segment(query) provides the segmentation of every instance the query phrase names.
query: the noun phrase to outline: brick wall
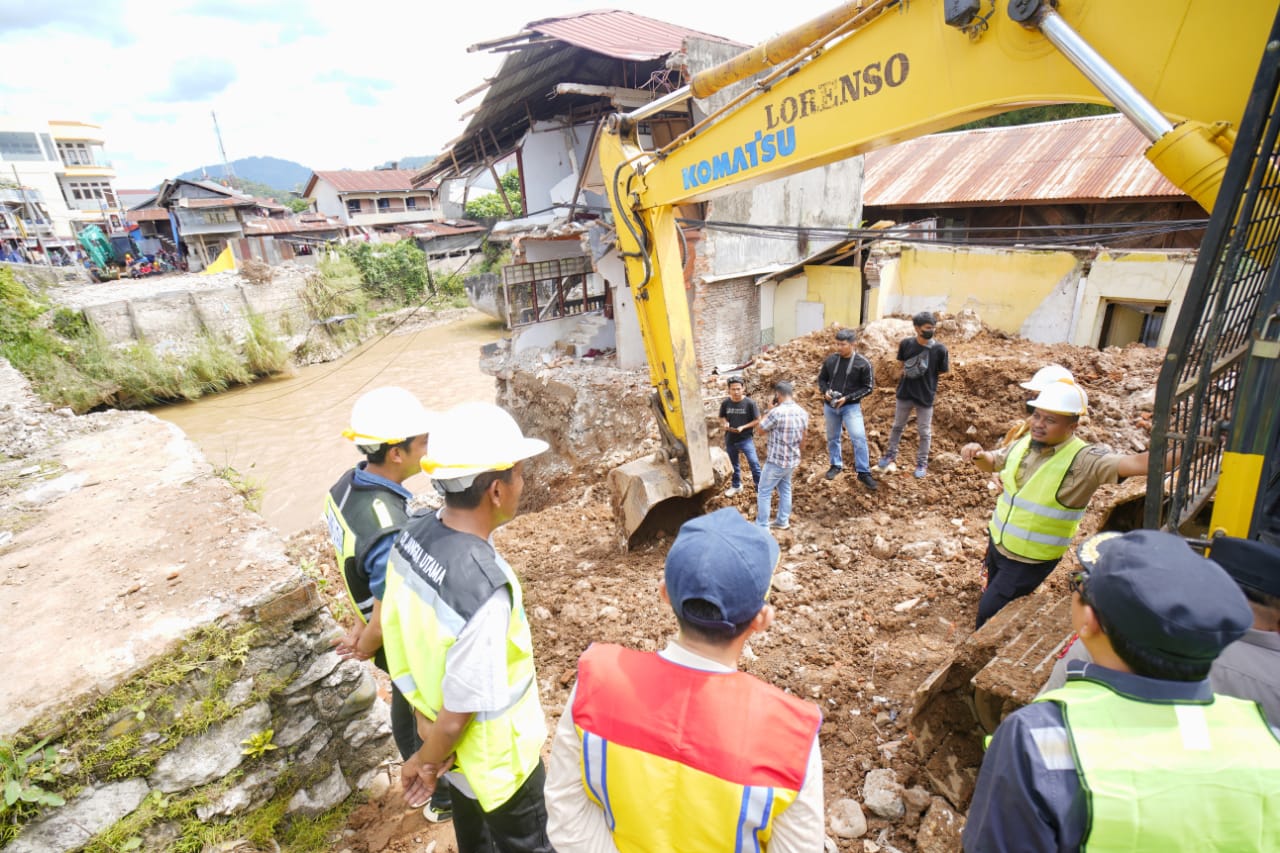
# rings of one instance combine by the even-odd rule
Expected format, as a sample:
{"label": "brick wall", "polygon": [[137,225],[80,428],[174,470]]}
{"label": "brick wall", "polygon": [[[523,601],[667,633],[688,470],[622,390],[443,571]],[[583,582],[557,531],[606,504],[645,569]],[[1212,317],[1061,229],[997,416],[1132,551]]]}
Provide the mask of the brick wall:
{"label": "brick wall", "polygon": [[754,277],[743,277],[706,283],[699,280],[695,285],[693,296],[693,315],[695,346],[699,363],[704,372],[719,364],[737,364],[746,361],[759,350],[760,342],[759,318],[760,314],[759,289],[754,282]]}

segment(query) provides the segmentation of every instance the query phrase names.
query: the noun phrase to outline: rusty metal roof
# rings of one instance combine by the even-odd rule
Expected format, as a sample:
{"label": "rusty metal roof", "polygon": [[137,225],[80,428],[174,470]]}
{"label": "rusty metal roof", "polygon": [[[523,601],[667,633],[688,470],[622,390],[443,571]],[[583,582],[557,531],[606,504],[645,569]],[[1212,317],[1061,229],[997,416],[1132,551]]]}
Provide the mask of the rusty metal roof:
{"label": "rusty metal roof", "polygon": [[525,29],[578,47],[621,60],[640,62],[655,60],[682,50],[685,38],[693,37],[724,41],[721,37],[690,29],[622,10],[600,9],[567,16],[556,17],[530,22]]}
{"label": "rusty metal roof", "polygon": [[506,54],[498,73],[488,83],[483,99],[473,112],[464,131],[443,154],[417,174],[416,183],[467,174],[512,153],[532,122],[575,114],[587,122],[594,112],[614,111],[607,100],[595,95],[554,94],[557,84],[570,83],[652,90],[657,97],[684,83],[681,73],[665,68],[666,57],[682,51],[685,39],[696,38],[737,45],[730,40],[629,12],[607,9],[533,21],[515,35],[473,46],[468,50],[491,49]]}
{"label": "rusty metal roof", "polygon": [[931,135],[868,153],[864,161],[863,207],[946,206],[1040,202],[1067,202],[1186,197],[1143,157],[1149,143],[1133,125],[1120,115],[1105,115],[1038,124],[983,129]]}
{"label": "rusty metal roof", "polygon": [[167,209],[158,207],[146,207],[126,211],[126,218],[131,221],[135,222],[152,221],[167,221],[169,217],[169,212]]}
{"label": "rusty metal roof", "polygon": [[256,236],[314,232],[321,232],[338,231],[344,228],[340,220],[334,219],[321,222],[310,220],[305,221],[295,217],[285,217],[283,218],[268,218],[246,219],[244,223],[244,229],[247,236]]}
{"label": "rusty metal roof", "polygon": [[[308,183],[304,195],[310,195],[318,179],[323,179],[332,185],[338,193],[364,192],[409,191],[415,189],[412,182],[415,172],[411,170],[384,169],[361,171],[315,171]],[[425,186],[420,189],[431,189],[432,187]]]}

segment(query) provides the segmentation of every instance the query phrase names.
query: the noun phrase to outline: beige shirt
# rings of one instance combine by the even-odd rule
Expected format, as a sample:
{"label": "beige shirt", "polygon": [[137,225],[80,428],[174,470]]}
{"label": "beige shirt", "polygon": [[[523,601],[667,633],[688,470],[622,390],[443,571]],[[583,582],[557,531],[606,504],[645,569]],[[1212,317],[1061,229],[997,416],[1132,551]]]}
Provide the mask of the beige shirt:
{"label": "beige shirt", "polygon": [[[1066,507],[1083,509],[1100,486],[1119,482],[1119,467],[1127,455],[1115,453],[1104,445],[1087,445],[1075,457],[1056,494],[1057,500]],[[1030,447],[1015,472],[1014,479],[1019,488],[1067,442],[1057,446]],[[1002,471],[1013,445],[991,451],[994,469],[997,473]],[[996,545],[997,550],[1006,557],[1022,562],[1034,562],[1009,552],[1000,545]]]}
{"label": "beige shirt", "polygon": [[[618,853],[602,810],[589,800],[583,786],[580,760],[582,745],[573,722],[572,709],[576,688],[576,684],[568,699],[554,736],[544,794],[548,816],[547,833],[557,853]],[[768,853],[812,853],[823,850],[825,833],[822,763],[818,738],[815,738],[808,760],[804,782],[795,801],[774,820]],[[732,672],[731,668],[687,650],[672,641],[660,654],[666,660],[686,667],[713,672]]]}

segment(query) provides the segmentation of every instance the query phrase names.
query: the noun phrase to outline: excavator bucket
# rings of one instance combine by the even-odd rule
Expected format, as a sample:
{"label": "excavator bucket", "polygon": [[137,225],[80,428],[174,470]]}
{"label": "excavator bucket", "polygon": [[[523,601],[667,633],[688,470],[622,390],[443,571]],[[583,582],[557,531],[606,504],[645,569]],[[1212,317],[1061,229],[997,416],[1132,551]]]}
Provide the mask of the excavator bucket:
{"label": "excavator bucket", "polygon": [[676,465],[659,453],[632,461],[610,471],[608,479],[615,517],[621,523],[623,536],[629,541],[640,529],[653,510],[661,504],[675,498],[692,498],[694,493],[691,486],[681,475]]}

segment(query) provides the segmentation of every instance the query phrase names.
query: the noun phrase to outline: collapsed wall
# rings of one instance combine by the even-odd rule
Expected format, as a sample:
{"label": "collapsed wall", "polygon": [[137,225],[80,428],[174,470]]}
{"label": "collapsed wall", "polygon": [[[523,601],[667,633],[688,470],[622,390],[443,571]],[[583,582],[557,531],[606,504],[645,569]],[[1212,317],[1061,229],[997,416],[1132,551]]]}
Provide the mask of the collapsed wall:
{"label": "collapsed wall", "polygon": [[329,647],[339,629],[320,601],[314,580],[286,558],[283,543],[176,428],[142,412],[107,412],[81,417],[36,402],[15,370],[0,361],[0,584],[5,624],[17,630],[13,652],[0,658],[0,750],[32,752],[19,801],[6,806],[0,839],[12,852],[204,849],[206,844],[248,838],[260,845],[326,830],[354,789],[371,784],[393,752],[386,708],[365,665],[340,661]]}

